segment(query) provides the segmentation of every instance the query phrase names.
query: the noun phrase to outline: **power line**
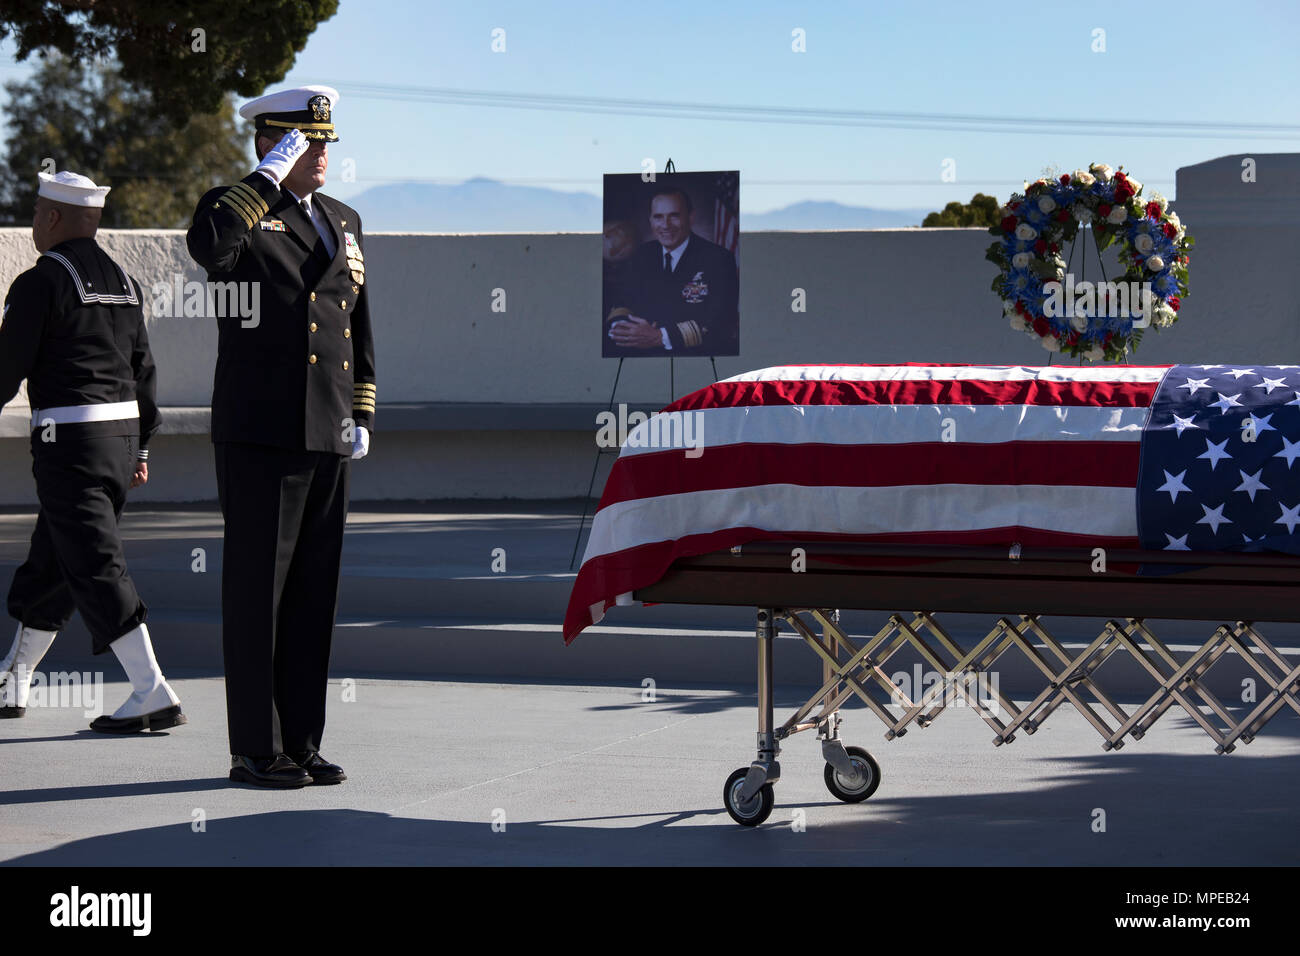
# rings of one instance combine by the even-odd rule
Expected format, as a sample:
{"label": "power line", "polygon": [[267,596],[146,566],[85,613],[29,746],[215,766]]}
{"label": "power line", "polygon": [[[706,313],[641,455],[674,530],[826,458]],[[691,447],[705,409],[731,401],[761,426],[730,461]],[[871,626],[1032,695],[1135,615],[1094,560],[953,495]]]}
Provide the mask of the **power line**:
{"label": "power line", "polygon": [[547,94],[342,82],[339,87],[348,95],[366,99],[437,103],[477,107],[682,118],[698,120],[943,131],[985,132],[1036,135],[1143,136],[1154,138],[1220,139],[1250,135],[1254,139],[1300,140],[1300,125],[1211,121],[1166,121],[1142,119],[1035,117],[828,109],[807,107],[757,106]]}

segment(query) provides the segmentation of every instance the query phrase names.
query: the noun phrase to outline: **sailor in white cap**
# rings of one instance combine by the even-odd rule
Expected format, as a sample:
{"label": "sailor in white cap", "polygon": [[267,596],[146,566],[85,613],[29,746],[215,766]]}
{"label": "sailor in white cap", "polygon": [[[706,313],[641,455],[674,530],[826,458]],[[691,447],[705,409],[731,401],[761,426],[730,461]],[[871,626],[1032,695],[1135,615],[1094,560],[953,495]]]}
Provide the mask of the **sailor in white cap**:
{"label": "sailor in white cap", "polygon": [[269,94],[241,107],[240,114],[254,123],[258,167],[238,183],[214,189],[200,200],[186,242],[193,258],[206,269],[211,282],[259,282],[262,319],[254,329],[221,317],[212,411],[218,491],[225,523],[222,569],[222,615],[231,780],[268,788],[340,783],[346,774],[319,753],[326,715],[327,682],[352,461],[367,455],[376,407],[376,378],[361,223],[356,210],[318,191],[325,184],[329,143],[338,142],[332,115],[339,96],[331,87],[308,86]]}
{"label": "sailor in white cap", "polygon": [[155,399],[155,374],[141,304],[141,287],[100,248],[94,239],[109,189],[73,172],[41,173],[31,233],[40,259],[10,285],[0,323],[0,407],[13,398],[26,378],[32,413],[33,467],[40,507],[27,561],[15,571],[7,608],[19,624],[12,648],[0,664],[0,717],[24,717],[34,670],[76,609],[90,631],[96,655],[111,650],[121,663],[133,687],[129,699],[110,716],[97,717],[91,728],[112,734],[159,730],[187,722],[178,700],[159,669],[145,622],[147,611],[128,572],[117,525],[129,490],[148,481],[148,442],[161,422]]}

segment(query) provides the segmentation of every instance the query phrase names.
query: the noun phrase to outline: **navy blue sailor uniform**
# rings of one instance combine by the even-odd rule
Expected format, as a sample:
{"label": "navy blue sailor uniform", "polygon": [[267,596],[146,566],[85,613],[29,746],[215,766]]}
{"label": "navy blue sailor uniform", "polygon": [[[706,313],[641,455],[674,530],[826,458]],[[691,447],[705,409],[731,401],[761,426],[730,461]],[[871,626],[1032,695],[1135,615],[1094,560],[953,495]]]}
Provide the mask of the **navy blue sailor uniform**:
{"label": "navy blue sailor uniform", "polygon": [[9,615],[30,628],[61,631],[76,610],[80,611],[98,654],[146,620],[147,611],[128,572],[118,527],[137,462],[148,458],[148,443],[160,426],[154,367],[144,320],[141,288],[90,238],[75,238],[52,247],[10,285],[0,323],[0,407],[10,401],[26,378],[32,415],[33,468],[40,508],[27,560],[17,569],[8,596]]}
{"label": "navy blue sailor uniform", "polygon": [[319,751],[325,722],[328,665],[336,608],[353,439],[358,427],[373,430],[377,393],[360,217],[351,207],[316,192],[310,199],[319,228],[291,194],[256,171],[235,184],[211,190],[200,200],[186,241],[192,257],[207,270],[209,282],[250,283],[256,315],[218,317],[218,351],[211,408],[219,498],[225,522],[222,582],[223,633],[230,753],[255,757]]}
{"label": "navy blue sailor uniform", "polygon": [[693,233],[674,268],[665,269],[663,246],[657,240],[642,244],[627,264],[621,289],[608,304],[612,306],[606,321],[606,333],[611,322],[629,313],[651,322],[666,332],[671,350],[618,347],[606,334],[604,354],[608,356],[657,354],[714,356],[739,355],[739,283],[735,256],[724,248]]}

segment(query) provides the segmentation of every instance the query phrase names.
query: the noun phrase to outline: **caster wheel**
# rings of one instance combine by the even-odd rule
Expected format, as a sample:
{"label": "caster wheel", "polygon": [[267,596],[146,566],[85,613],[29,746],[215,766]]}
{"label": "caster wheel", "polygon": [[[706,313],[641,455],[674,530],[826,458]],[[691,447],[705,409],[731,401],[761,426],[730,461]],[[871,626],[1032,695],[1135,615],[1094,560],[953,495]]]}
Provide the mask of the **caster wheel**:
{"label": "caster wheel", "polygon": [[766,821],[774,808],[774,792],[771,784],[765,784],[750,802],[742,804],[738,799],[750,767],[741,767],[729,776],[724,787],[724,803],[727,811],[734,821],[743,826],[756,827]]}
{"label": "caster wheel", "polygon": [[824,772],[825,783],[831,794],[841,801],[852,803],[860,802],[867,799],[877,790],[881,777],[880,768],[872,756],[864,749],[857,747],[847,747],[846,752],[858,773],[856,778],[846,778],[837,771],[833,765],[827,763]]}

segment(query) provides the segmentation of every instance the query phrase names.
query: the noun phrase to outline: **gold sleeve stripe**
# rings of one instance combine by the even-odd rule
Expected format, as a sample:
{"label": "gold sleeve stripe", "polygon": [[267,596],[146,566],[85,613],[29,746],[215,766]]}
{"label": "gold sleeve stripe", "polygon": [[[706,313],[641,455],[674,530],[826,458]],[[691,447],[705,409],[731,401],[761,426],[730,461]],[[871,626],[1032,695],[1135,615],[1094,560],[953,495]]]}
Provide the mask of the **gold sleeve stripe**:
{"label": "gold sleeve stripe", "polygon": [[694,347],[700,345],[702,341],[702,334],[700,328],[696,322],[692,320],[684,322],[678,323],[678,329],[682,336],[684,347]]}
{"label": "gold sleeve stripe", "polygon": [[250,206],[253,210],[257,212],[257,219],[269,212],[269,204],[251,187],[246,184],[241,182],[234,185],[231,190],[239,190],[239,194]]}
{"label": "gold sleeve stripe", "polygon": [[253,225],[261,216],[255,216],[253,210],[242,197],[236,194],[233,189],[224,194],[222,198],[227,202],[228,206],[236,211],[245,222],[247,227],[251,229]]}
{"label": "gold sleeve stripe", "polygon": [[363,412],[376,413],[376,406],[372,403],[368,404],[354,403],[353,408],[353,412]]}

